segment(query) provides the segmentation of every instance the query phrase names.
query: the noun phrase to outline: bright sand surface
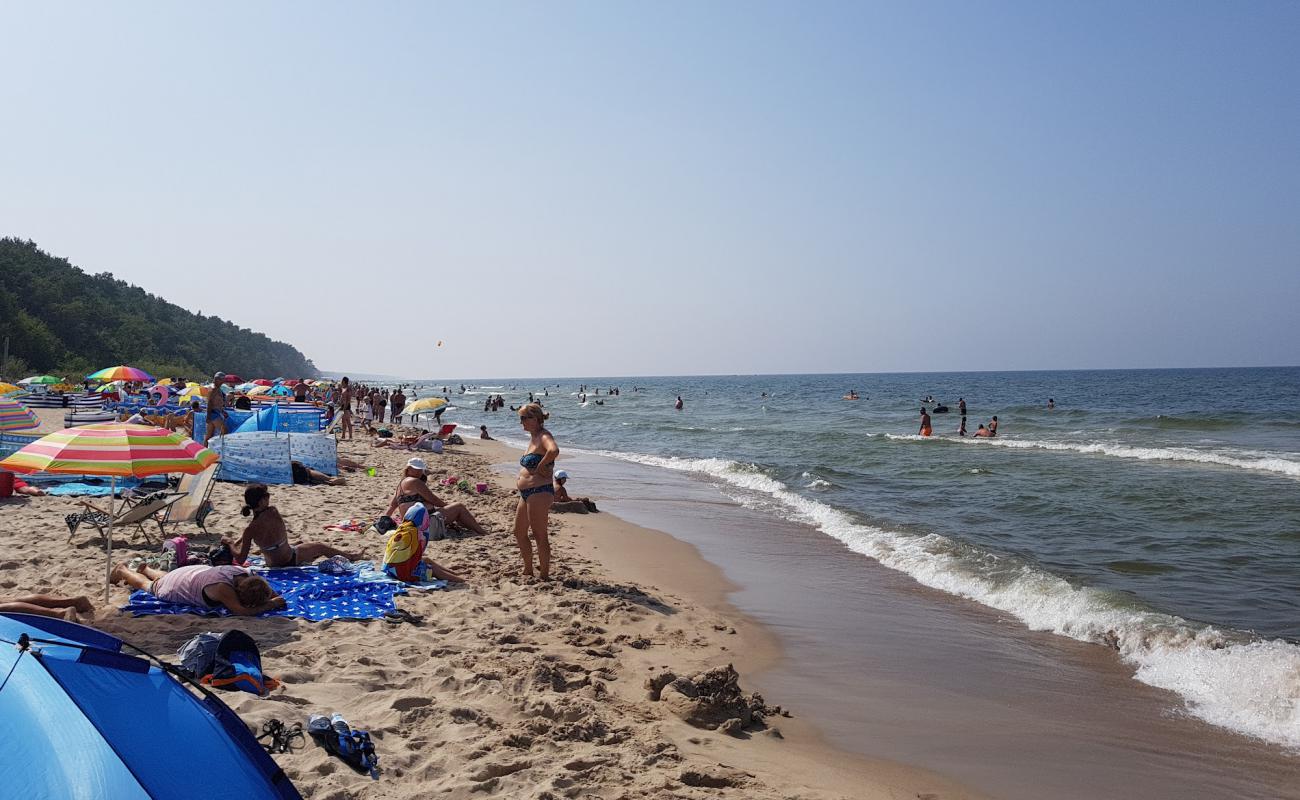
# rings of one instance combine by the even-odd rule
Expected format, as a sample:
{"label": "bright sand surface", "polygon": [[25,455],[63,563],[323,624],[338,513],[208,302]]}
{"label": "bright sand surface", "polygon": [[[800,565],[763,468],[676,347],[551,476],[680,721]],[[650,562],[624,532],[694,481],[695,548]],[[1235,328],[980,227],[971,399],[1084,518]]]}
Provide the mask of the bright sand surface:
{"label": "bright sand surface", "polygon": [[[682,704],[649,699],[646,681],[669,670],[682,677],[734,663],[746,691],[746,674],[773,665],[781,654],[773,636],[726,603],[732,585],[690,545],[607,514],[553,516],[554,581],[533,583],[520,580],[512,528],[516,499],[512,484],[490,465],[514,460],[517,454],[502,445],[474,440],[431,459],[431,483],[449,474],[492,485],[484,496],[438,488],[442,498],[465,503],[491,533],[431,543],[428,555],[469,578],[465,588],[401,596],[398,607],[426,617],[423,624],[154,616],[131,618],[115,610],[126,600],[127,589],[114,586],[110,607],[102,604],[104,559],[101,541],[86,527],[67,545],[63,516],[80,509],[74,498],[18,498],[0,501],[0,588],[5,596],[36,592],[89,596],[98,605],[90,623],[167,659],[195,633],[241,628],[254,636],[262,650],[264,669],[284,683],[266,699],[232,691],[221,695],[256,732],[269,719],[305,723],[308,714],[341,712],[354,726],[371,730],[380,758],[380,780],[356,774],[313,743],[275,757],[306,798],[537,797],[974,798],[978,795],[940,776],[904,765],[844,753],[827,746],[795,707],[789,717],[773,713],[738,737],[690,725],[673,712]],[[325,531],[323,526],[351,517],[372,520],[384,511],[408,452],[373,448],[368,441],[341,442],[340,454],[379,468],[377,478],[354,472],[345,486],[272,486],[272,500],[289,523],[292,541],[322,541],[378,558],[384,540],[376,535]],[[192,536],[198,546],[242,532],[242,485],[218,483],[208,536]],[[113,545],[123,559],[154,551],[130,530],[116,530]],[[41,410],[46,432],[62,427],[62,410]]]}

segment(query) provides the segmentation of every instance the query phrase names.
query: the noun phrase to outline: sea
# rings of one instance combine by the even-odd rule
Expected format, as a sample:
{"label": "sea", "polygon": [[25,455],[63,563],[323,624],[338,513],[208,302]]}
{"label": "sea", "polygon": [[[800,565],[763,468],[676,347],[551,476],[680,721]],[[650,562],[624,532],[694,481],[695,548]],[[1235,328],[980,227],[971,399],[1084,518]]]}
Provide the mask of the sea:
{"label": "sea", "polygon": [[[473,437],[481,424],[504,442],[523,444],[513,407],[533,396],[550,412],[574,494],[590,494],[613,513],[691,541],[737,585],[732,602],[777,632],[788,654],[762,685],[821,720],[827,735],[848,749],[925,766],[1004,797],[1300,797],[1300,367],[1270,368],[675,377],[436,380],[417,383],[419,396],[446,391],[452,405],[442,417]],[[971,436],[995,415],[1000,423],[995,439]],[[919,436],[921,407],[931,410],[933,436]],[[490,394],[504,395],[506,411],[484,412]],[[959,398],[967,404],[966,436],[959,436]]]}

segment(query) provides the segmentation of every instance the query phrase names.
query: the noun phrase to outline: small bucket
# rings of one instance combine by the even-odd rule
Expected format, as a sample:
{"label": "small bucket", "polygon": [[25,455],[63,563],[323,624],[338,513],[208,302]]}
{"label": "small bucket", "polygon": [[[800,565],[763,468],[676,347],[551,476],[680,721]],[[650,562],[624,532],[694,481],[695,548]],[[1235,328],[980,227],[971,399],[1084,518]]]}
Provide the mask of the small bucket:
{"label": "small bucket", "polygon": [[0,498],[7,498],[12,496],[14,492],[14,474],[6,471],[0,471]]}
{"label": "small bucket", "polygon": [[488,483],[477,483],[475,486],[476,491],[481,494],[486,492],[488,489]]}

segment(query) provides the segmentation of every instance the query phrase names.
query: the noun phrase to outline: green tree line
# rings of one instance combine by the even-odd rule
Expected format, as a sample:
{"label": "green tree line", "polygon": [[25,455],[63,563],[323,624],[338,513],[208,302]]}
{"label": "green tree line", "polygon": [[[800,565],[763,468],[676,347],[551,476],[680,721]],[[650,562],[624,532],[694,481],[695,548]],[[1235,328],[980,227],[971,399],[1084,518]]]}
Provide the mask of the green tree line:
{"label": "green tree line", "polygon": [[248,377],[314,377],[319,373],[313,363],[294,347],[213,316],[195,314],[106,273],[90,275],[63,259],[44,253],[34,242],[0,237],[0,340],[10,337],[9,365],[0,365],[0,374],[13,381],[34,373],[50,373],[77,382],[90,372],[120,363],[135,366],[155,375],[198,379],[220,370]]}

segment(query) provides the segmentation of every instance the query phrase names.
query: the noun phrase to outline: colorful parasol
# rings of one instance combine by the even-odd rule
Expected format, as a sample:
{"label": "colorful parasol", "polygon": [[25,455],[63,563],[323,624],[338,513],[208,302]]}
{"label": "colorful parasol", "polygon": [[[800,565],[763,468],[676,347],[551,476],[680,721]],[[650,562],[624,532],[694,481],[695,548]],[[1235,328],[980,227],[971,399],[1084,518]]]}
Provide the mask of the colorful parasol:
{"label": "colorful parasol", "polygon": [[260,385],[257,385],[248,390],[246,394],[250,397],[259,396],[268,393],[272,387]]}
{"label": "colorful parasol", "polygon": [[89,375],[86,379],[107,382],[120,380],[125,381],[154,382],[153,377],[143,370],[123,365],[102,369]]}
{"label": "colorful parasol", "polygon": [[1,395],[24,391],[22,387],[9,383],[0,382],[0,395]]}
{"label": "colorful parasol", "polygon": [[[0,468],[25,473],[41,471],[55,473],[111,476],[110,498],[116,495],[116,477],[141,477],[172,472],[197,474],[220,460],[218,455],[182,434],[154,426],[123,423],[101,423],[65,429],[47,435],[24,447],[0,462]],[[106,536],[107,576],[112,574],[112,513],[110,513]],[[107,602],[109,579],[105,579],[105,598]]]}
{"label": "colorful parasol", "polygon": [[445,408],[448,404],[446,399],[439,397],[431,397],[418,400],[404,408],[402,412],[403,415],[417,415],[421,413],[435,413]]}
{"label": "colorful parasol", "polygon": [[27,430],[39,427],[40,423],[35,414],[23,404],[15,400],[0,398],[0,431],[8,431]]}

